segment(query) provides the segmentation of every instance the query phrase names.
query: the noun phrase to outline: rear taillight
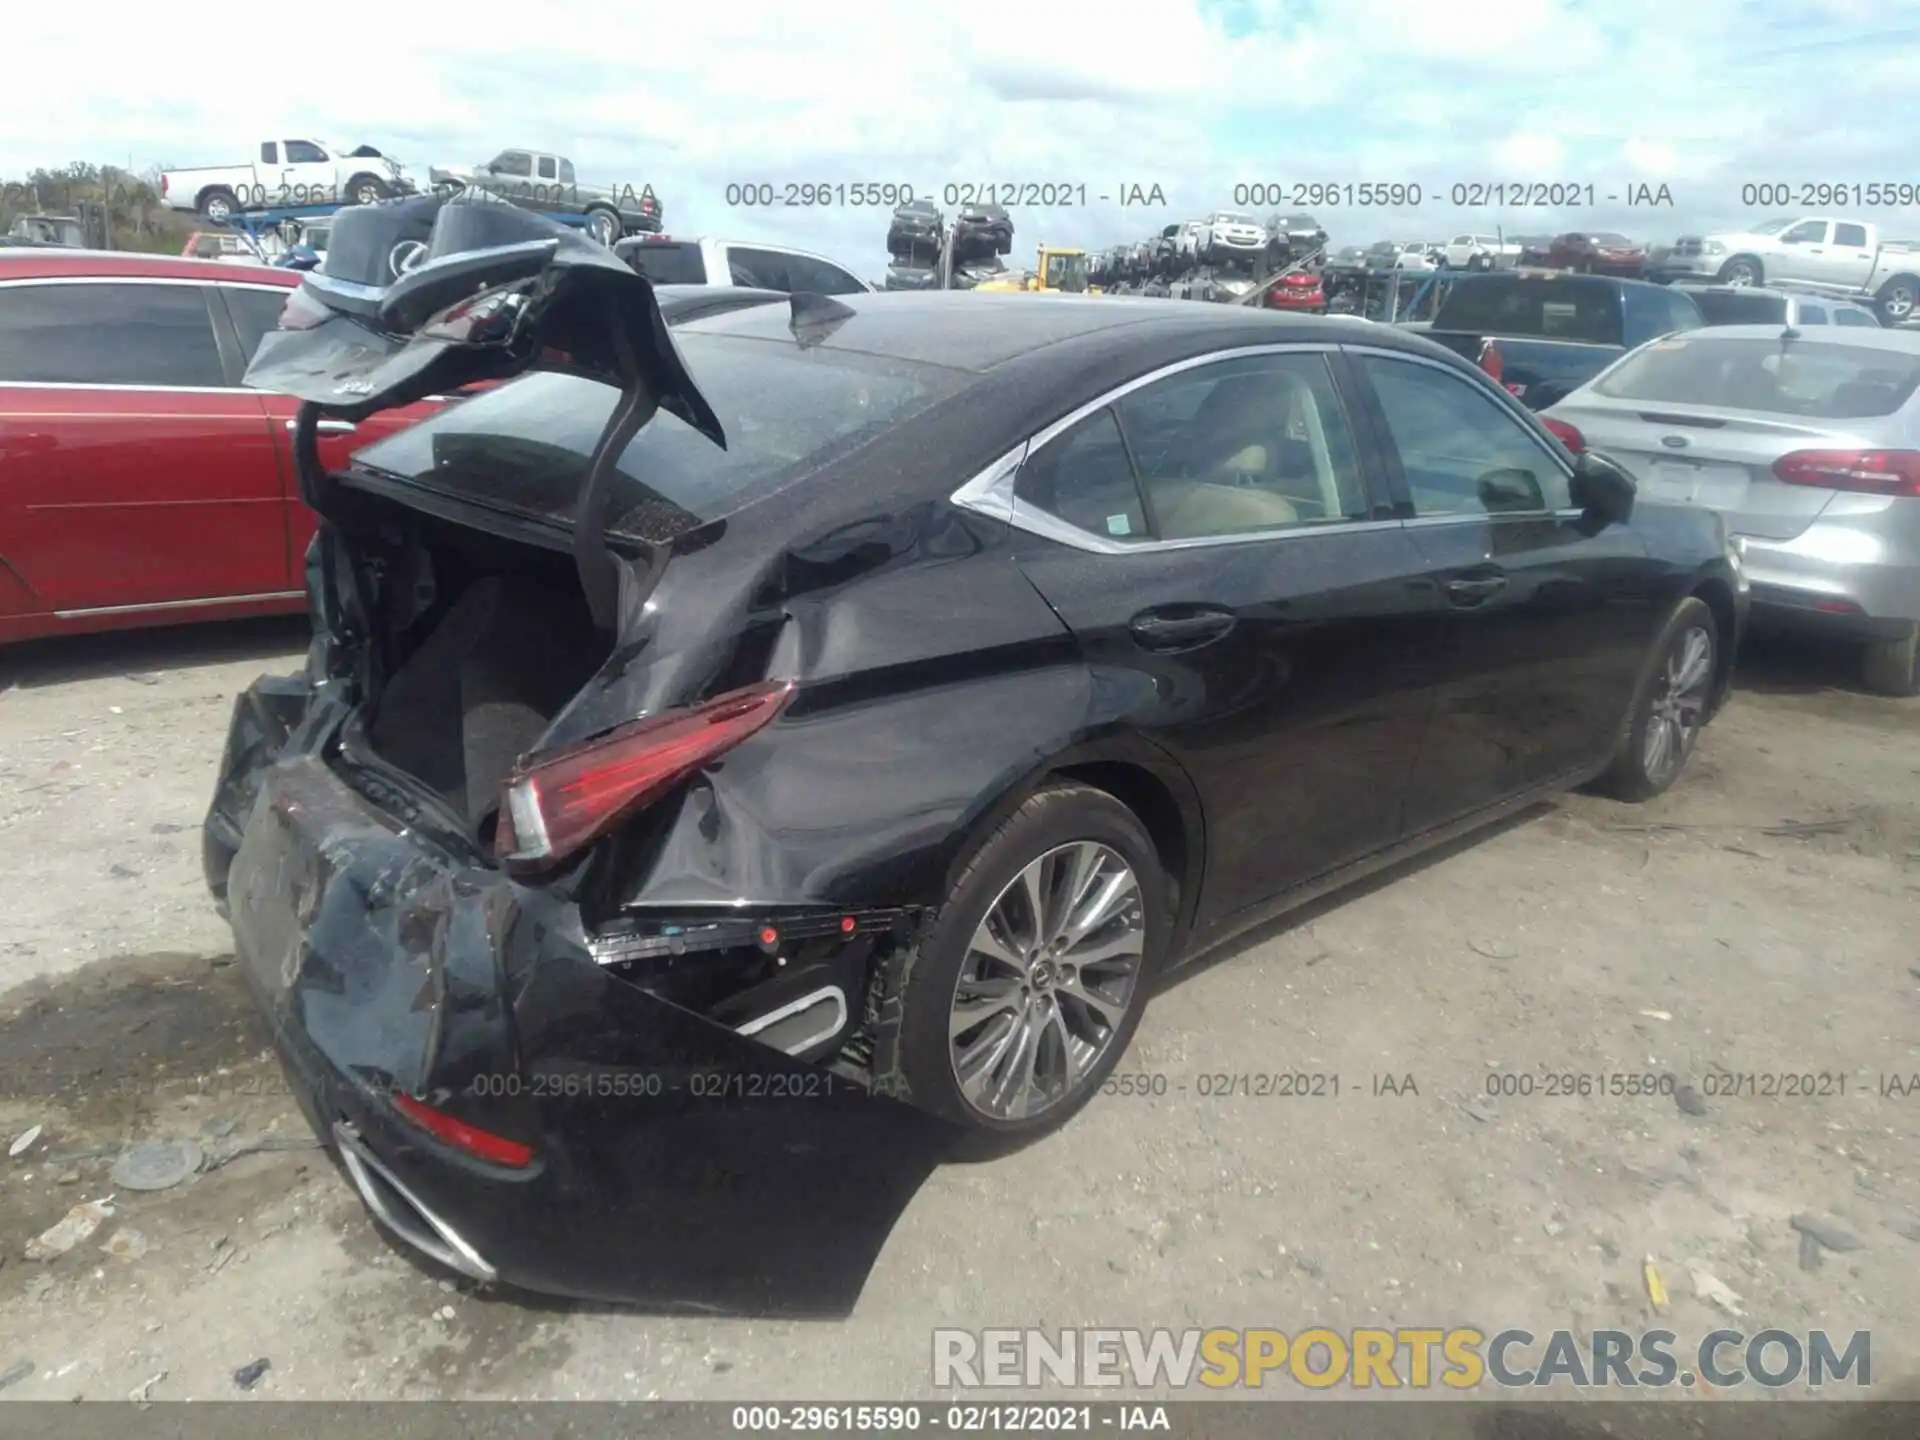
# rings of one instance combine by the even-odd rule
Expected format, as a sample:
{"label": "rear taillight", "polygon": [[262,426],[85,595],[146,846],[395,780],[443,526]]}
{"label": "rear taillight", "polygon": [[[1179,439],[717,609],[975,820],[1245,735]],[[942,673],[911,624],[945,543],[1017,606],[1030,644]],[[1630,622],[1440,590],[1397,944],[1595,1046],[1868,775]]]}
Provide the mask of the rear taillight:
{"label": "rear taillight", "polygon": [[1542,416],[1542,424],[1552,434],[1573,454],[1581,454],[1586,448],[1586,443],[1582,434],[1576,427],[1563,421]]}
{"label": "rear taillight", "polygon": [[162,198],[165,198],[169,192],[169,183],[167,175],[163,173],[160,180],[160,194]]}
{"label": "rear taillight", "polygon": [[496,853],[509,868],[541,869],[572,856],[681,779],[741,743],[773,720],[793,692],[792,681],[773,681],[734,691],[697,706],[666,712],[616,729],[591,741],[542,758],[505,783],[495,842]]}
{"label": "rear taillight", "polygon": [[1788,453],[1777,460],[1772,467],[1775,477],[1786,483],[1846,491],[1895,496],[1920,496],[1920,452],[1905,450],[1807,450]]}
{"label": "rear taillight", "polygon": [[533,1152],[530,1147],[480,1129],[443,1112],[401,1091],[395,1091],[391,1097],[394,1107],[403,1115],[444,1143],[476,1158],[503,1166],[524,1167],[532,1162]]}

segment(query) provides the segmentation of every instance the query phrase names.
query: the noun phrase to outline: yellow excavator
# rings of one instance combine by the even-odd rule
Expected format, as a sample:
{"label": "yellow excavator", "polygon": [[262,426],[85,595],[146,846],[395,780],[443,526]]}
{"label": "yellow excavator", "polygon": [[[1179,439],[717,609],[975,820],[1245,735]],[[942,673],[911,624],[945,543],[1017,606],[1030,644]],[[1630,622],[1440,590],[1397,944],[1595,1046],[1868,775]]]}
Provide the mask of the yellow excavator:
{"label": "yellow excavator", "polygon": [[1044,244],[1038,247],[1036,269],[1028,272],[1009,272],[1002,277],[982,281],[973,288],[981,291],[1002,292],[1032,292],[1101,293],[1089,283],[1090,266],[1087,251],[1075,248],[1051,247]]}

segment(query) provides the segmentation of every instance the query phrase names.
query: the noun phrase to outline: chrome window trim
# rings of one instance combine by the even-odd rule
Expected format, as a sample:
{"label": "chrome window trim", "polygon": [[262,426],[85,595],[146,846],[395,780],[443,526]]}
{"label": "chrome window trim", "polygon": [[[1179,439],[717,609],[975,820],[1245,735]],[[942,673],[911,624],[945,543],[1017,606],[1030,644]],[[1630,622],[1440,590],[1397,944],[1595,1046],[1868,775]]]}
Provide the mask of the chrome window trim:
{"label": "chrome window trim", "polygon": [[1391,524],[1391,520],[1340,521],[1227,535],[1124,542],[1088,532],[1018,499],[1014,493],[1018,472],[1029,456],[1084,420],[1148,385],[1192,370],[1227,361],[1271,355],[1313,354],[1328,356],[1342,348],[1333,342],[1293,342],[1230,348],[1172,362],[1119,385],[1073,410],[989,464],[950,495],[950,503],[1005,522],[1024,532],[1094,554],[1156,553],[1271,540],[1298,535],[1346,531]]}
{"label": "chrome window trim", "polygon": [[[1146,386],[1190,370],[1225,361],[1268,355],[1366,353],[1426,366],[1465,384],[1452,366],[1431,358],[1383,346],[1316,342],[1293,342],[1226,349],[1177,361],[1126,382],[1068,413],[983,468],[949,495],[950,503],[1003,522],[1023,532],[1090,553],[1110,555],[1151,554],[1334,534],[1350,534],[1396,527],[1428,528],[1503,519],[1575,518],[1585,512],[1577,509],[1500,512],[1461,512],[1404,519],[1392,517],[1319,522],[1227,535],[1124,542],[1084,530],[1018,499],[1014,493],[1019,471],[1032,454],[1090,416]],[[1546,447],[1524,424],[1520,430],[1571,480],[1572,464]]]}

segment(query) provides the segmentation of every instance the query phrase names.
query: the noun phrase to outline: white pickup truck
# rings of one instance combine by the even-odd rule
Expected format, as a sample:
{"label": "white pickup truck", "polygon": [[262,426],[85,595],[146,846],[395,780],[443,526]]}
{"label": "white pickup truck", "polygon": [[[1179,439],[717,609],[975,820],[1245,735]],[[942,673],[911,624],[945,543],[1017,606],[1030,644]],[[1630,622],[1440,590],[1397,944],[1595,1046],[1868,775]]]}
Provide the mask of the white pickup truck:
{"label": "white pickup truck", "polygon": [[226,225],[236,214],[261,209],[333,204],[367,204],[417,189],[400,165],[369,146],[344,146],[307,139],[282,139],[260,141],[254,162],[237,165],[168,170],[160,176],[160,192],[163,202],[172,209],[195,211],[211,224]]}
{"label": "white pickup truck", "polygon": [[1789,284],[1797,288],[1872,302],[1887,325],[1913,320],[1920,297],[1920,243],[1884,238],[1875,223],[1833,216],[1794,216],[1766,221],[1745,230],[1682,237],[1653,263],[1651,274],[1660,279],[1705,278],[1731,285]]}

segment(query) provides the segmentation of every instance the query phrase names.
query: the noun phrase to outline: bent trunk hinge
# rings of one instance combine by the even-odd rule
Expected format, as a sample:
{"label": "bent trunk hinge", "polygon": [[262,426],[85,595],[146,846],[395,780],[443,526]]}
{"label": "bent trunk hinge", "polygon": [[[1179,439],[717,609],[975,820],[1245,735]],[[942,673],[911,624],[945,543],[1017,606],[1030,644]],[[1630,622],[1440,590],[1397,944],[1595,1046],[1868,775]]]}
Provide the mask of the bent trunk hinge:
{"label": "bent trunk hinge", "polygon": [[626,328],[609,314],[608,328],[620,369],[622,387],[620,399],[589,460],[576,507],[573,548],[576,567],[593,620],[600,630],[617,631],[619,607],[619,568],[605,541],[604,498],[608,481],[626,447],[659,410],[658,401],[648,388],[633,341]]}

